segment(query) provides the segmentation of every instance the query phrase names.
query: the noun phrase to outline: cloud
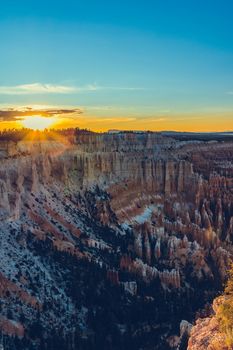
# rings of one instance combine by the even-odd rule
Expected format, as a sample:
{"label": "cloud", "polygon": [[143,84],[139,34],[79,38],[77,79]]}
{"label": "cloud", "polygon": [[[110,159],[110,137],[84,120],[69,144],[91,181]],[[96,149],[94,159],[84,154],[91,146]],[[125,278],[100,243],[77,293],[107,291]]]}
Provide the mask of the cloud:
{"label": "cloud", "polygon": [[80,109],[33,109],[30,107],[23,107],[25,108],[17,109],[12,108],[4,109],[0,109],[0,121],[12,121],[23,120],[25,117],[39,115],[45,117],[71,117],[74,115],[81,114],[84,112]]}
{"label": "cloud", "polygon": [[113,90],[120,91],[131,91],[144,90],[144,88],[140,87],[119,86],[103,86],[96,84],[88,84],[88,85],[81,87],[77,87],[77,86],[72,88],[73,90],[73,92],[84,92],[101,91]]}
{"label": "cloud", "polygon": [[149,119],[150,122],[163,122],[168,120],[168,118],[157,118],[153,119]]}
{"label": "cloud", "polygon": [[233,91],[230,91],[226,92],[226,94],[231,95],[233,95]]}
{"label": "cloud", "polygon": [[115,117],[111,118],[97,118],[93,120],[96,122],[131,122],[136,120],[136,118],[132,117]]}
{"label": "cloud", "polygon": [[9,95],[19,95],[38,94],[64,94],[71,93],[75,91],[75,88],[67,86],[62,85],[44,84],[38,83],[34,83],[32,84],[28,84],[12,86],[0,86],[0,94]]}
{"label": "cloud", "polygon": [[0,86],[0,95],[20,95],[43,94],[72,94],[86,92],[91,92],[105,90],[128,90],[126,91],[142,90],[142,88],[134,87],[124,87],[104,86],[100,86],[96,84],[91,84],[79,87],[77,86],[58,85],[54,84],[33,83],[31,84],[27,84],[11,86]]}
{"label": "cloud", "polygon": [[141,87],[125,87],[109,86],[104,86],[106,87],[102,86],[104,87],[99,87],[99,89],[106,90],[115,90],[136,91],[145,90],[145,88]]}

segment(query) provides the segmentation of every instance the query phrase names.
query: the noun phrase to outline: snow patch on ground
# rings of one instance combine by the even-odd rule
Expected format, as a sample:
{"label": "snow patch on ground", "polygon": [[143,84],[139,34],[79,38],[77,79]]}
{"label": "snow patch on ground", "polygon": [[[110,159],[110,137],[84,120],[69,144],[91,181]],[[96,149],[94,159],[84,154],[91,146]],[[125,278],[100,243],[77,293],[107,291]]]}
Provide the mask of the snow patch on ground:
{"label": "snow patch on ground", "polygon": [[153,205],[155,204],[147,206],[146,206],[143,212],[133,217],[121,224],[121,227],[124,229],[130,229],[130,225],[133,224],[142,224],[150,220],[153,213],[153,212],[157,211],[161,209],[161,206],[159,205]]}
{"label": "snow patch on ground", "polygon": [[144,211],[140,214],[132,218],[131,220],[134,221],[139,224],[142,224],[150,219],[152,214],[156,207],[155,205],[151,205],[147,207],[146,207]]}

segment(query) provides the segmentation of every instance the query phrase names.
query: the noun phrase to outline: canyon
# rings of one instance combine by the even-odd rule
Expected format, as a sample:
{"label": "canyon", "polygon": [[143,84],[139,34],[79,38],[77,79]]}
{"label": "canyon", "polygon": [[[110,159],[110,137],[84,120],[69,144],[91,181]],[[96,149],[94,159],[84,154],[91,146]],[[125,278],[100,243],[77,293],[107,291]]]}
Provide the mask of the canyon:
{"label": "canyon", "polygon": [[62,349],[66,350],[113,349],[143,349],[147,350],[198,349],[198,337],[200,330],[214,314],[211,302],[221,293],[233,255],[233,139],[213,136],[205,140],[196,139],[193,135],[184,140],[176,135],[151,132],[94,133],[89,131],[71,130],[69,134],[55,135],[52,140],[21,139],[16,141],[0,139],[0,255],[1,259],[0,278],[0,343],[5,349],[44,350]]}

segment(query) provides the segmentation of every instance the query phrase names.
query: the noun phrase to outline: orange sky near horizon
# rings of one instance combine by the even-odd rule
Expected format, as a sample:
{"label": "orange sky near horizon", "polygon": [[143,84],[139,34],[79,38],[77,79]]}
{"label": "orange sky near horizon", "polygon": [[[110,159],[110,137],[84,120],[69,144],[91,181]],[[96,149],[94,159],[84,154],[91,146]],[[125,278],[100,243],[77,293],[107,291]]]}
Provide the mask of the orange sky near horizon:
{"label": "orange sky near horizon", "polygon": [[[233,115],[216,116],[212,117],[200,116],[194,115],[192,116],[182,116],[175,118],[174,116],[170,117],[162,118],[136,118],[124,117],[104,119],[94,118],[86,119],[85,121],[81,121],[75,125],[82,128],[86,128],[90,129],[94,131],[106,131],[110,129],[129,130],[142,130],[161,131],[165,130],[189,132],[193,131],[194,132],[229,131],[233,131]],[[73,127],[74,125],[73,120],[64,120],[55,124],[55,126],[63,128],[68,127]]]}
{"label": "orange sky near horizon", "polygon": [[[158,116],[123,116],[107,116],[85,115],[85,113],[71,118],[62,116],[51,117],[51,122],[48,127],[58,129],[77,127],[84,128],[99,132],[106,131],[110,129],[127,130],[143,130],[160,131],[165,130],[189,132],[208,132],[217,131],[215,132],[229,131],[233,130],[233,113],[215,114],[178,114]],[[34,119],[37,116],[26,116],[21,118],[23,119],[12,121],[0,121],[0,130],[27,127],[32,123],[24,123],[29,118]],[[32,124],[32,128],[37,129],[37,123],[34,128],[33,123]],[[50,117],[46,117],[47,122],[50,118]]]}

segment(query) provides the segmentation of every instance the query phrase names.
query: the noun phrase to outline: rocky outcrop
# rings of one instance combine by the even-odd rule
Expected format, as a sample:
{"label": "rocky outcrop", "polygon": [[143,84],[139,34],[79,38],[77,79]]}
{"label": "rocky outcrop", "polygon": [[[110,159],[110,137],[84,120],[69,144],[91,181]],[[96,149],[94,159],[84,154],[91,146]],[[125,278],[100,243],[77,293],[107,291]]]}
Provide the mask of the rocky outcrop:
{"label": "rocky outcrop", "polygon": [[226,347],[226,342],[225,335],[221,332],[218,318],[216,316],[217,311],[219,306],[222,302],[222,296],[214,301],[213,308],[214,313],[212,316],[200,319],[197,320],[194,326],[191,331],[190,336],[188,343],[188,350],[231,350],[227,345]]}
{"label": "rocky outcrop", "polygon": [[0,320],[0,329],[2,330],[3,334],[6,334],[12,336],[16,336],[20,338],[22,338],[24,335],[24,327],[20,323],[13,320],[10,320],[3,317],[1,317]]}

